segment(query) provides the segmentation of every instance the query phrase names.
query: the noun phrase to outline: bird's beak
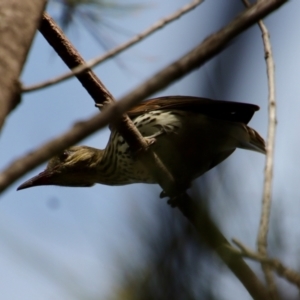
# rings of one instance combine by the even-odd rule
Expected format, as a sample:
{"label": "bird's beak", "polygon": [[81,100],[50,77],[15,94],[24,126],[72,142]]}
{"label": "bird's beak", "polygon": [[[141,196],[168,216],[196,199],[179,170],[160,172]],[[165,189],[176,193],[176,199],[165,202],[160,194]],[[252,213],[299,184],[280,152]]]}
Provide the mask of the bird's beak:
{"label": "bird's beak", "polygon": [[46,170],[42,172],[28,180],[22,184],[16,189],[19,190],[42,185],[52,185],[53,183],[53,177],[55,177],[55,172],[48,170]]}

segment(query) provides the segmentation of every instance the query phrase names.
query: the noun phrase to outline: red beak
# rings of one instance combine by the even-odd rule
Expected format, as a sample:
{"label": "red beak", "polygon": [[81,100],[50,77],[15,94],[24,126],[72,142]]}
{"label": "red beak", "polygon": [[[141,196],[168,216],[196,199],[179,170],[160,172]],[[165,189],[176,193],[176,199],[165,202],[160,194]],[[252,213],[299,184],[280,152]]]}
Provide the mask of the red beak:
{"label": "red beak", "polygon": [[53,176],[53,172],[46,170],[42,172],[28,180],[22,184],[16,189],[19,190],[42,185],[50,185],[52,184],[51,179]]}

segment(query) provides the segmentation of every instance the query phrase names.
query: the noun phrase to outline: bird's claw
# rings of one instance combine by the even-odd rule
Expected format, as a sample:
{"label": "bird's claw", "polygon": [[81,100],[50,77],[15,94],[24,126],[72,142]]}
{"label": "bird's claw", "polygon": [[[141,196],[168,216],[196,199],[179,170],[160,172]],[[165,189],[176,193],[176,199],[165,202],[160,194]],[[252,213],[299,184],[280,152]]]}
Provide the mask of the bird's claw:
{"label": "bird's claw", "polygon": [[152,145],[156,143],[156,138],[152,136],[150,137],[145,138],[147,144],[147,148],[148,148]]}
{"label": "bird's claw", "polygon": [[[147,151],[150,147],[152,145],[156,142],[156,139],[152,137],[144,137],[145,141],[146,141],[147,145],[145,150]],[[140,148],[142,149],[139,149],[133,153],[133,157],[137,157],[140,153],[144,151],[144,149]]]}

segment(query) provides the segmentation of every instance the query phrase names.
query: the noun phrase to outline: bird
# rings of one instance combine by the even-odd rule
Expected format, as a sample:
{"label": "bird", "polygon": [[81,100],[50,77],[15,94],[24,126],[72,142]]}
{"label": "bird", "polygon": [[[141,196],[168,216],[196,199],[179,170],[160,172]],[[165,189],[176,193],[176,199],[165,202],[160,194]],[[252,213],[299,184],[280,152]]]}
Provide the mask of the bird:
{"label": "bird", "polygon": [[[191,186],[192,181],[222,162],[238,148],[250,150],[265,154],[266,150],[264,139],[253,129],[247,126],[253,115],[260,107],[256,105],[245,103],[188,96],[166,96],[148,100],[141,102],[128,111],[128,115],[142,135],[148,140],[154,141],[150,146],[176,180],[186,189]],[[45,170],[19,186],[18,190],[39,186],[51,185],[73,187],[90,187],[97,183],[114,186],[138,183],[146,183],[153,184],[157,183],[155,175],[140,162],[136,153],[132,153],[130,147],[116,129],[112,126],[109,140],[105,149],[98,149],[87,146],[74,146],[67,149],[49,161]]]}

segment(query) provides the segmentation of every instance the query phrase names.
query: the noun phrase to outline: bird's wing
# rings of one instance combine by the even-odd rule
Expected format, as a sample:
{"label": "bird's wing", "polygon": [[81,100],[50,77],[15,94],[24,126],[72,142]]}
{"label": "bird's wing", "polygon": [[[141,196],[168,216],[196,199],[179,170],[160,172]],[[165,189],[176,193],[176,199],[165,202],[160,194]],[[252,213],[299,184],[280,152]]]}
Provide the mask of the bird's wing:
{"label": "bird's wing", "polygon": [[241,122],[247,124],[251,119],[255,111],[259,110],[259,106],[252,104],[243,103],[219,100],[212,100],[207,98],[203,98],[188,96],[166,96],[148,100],[140,103],[131,109],[128,113],[129,117],[133,118],[146,112],[156,110],[175,109],[194,112],[203,114],[214,118],[236,122]]}

